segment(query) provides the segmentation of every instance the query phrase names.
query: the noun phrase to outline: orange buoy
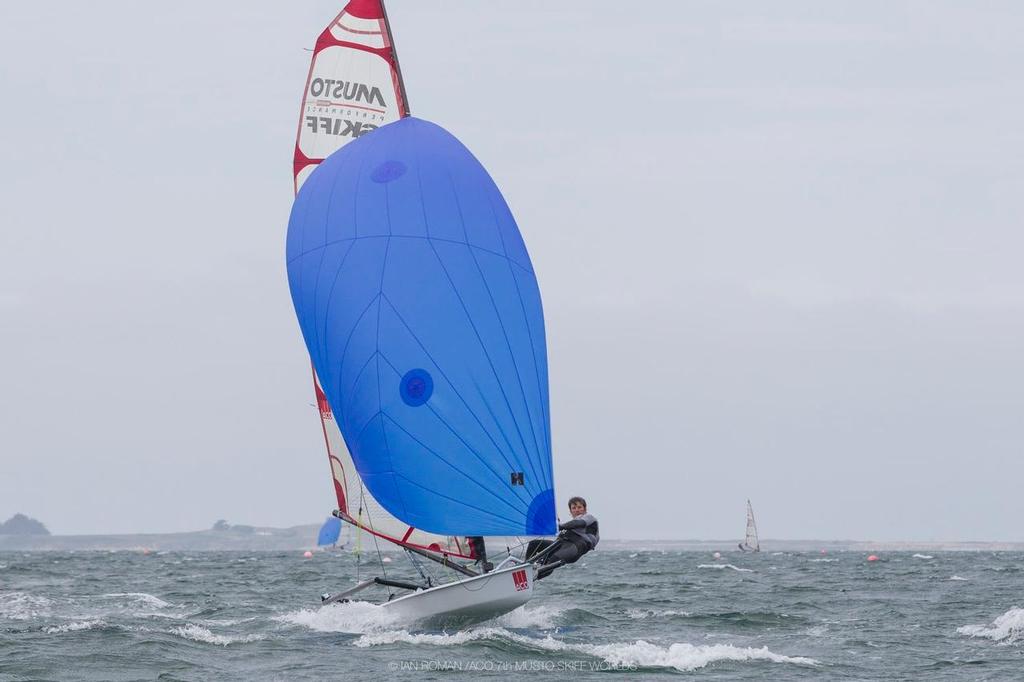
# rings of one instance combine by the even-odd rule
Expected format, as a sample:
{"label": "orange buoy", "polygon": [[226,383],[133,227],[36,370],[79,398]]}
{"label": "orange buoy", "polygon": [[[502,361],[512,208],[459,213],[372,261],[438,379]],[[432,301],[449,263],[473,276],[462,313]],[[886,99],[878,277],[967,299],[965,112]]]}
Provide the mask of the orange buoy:
{"label": "orange buoy", "polygon": [[867,561],[872,562],[874,562],[879,561],[879,557],[875,555],[872,554],[867,557]]}
{"label": "orange buoy", "polygon": [[304,552],[303,556],[306,558],[311,558],[313,555],[314,554],[310,551],[308,550]]}

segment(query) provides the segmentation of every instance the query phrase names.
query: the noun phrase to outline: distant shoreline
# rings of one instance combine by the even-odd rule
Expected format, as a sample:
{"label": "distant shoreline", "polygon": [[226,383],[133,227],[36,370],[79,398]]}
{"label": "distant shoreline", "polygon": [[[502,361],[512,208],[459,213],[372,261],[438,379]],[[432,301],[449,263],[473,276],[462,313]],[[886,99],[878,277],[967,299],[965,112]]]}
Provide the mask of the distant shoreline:
{"label": "distant shoreline", "polygon": [[[115,551],[119,550],[182,551],[298,551],[315,548],[319,524],[310,524],[285,528],[255,527],[233,527],[226,530],[209,530],[175,533],[84,535],[0,535],[0,551]],[[764,539],[761,543],[762,555],[777,551],[818,553],[824,552],[937,551],[1001,551],[1024,552],[1024,542],[952,541],[793,540]],[[736,552],[739,539],[714,540],[603,539],[599,548],[610,550]]]}

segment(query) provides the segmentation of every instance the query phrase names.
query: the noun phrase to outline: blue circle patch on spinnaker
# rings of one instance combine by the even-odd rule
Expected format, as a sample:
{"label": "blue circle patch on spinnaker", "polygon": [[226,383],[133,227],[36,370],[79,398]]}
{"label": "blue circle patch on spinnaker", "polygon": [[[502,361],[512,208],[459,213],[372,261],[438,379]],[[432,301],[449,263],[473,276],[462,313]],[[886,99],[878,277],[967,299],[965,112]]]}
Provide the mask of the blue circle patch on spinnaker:
{"label": "blue circle patch on spinnaker", "polygon": [[402,176],[406,171],[406,166],[402,162],[394,160],[388,160],[376,167],[371,174],[371,179],[377,183],[388,183]]}
{"label": "blue circle patch on spinnaker", "polygon": [[419,406],[427,402],[431,396],[433,391],[433,381],[431,376],[426,370],[420,369],[413,369],[406,373],[403,377],[400,383],[400,391],[402,399],[407,405],[415,407]]}

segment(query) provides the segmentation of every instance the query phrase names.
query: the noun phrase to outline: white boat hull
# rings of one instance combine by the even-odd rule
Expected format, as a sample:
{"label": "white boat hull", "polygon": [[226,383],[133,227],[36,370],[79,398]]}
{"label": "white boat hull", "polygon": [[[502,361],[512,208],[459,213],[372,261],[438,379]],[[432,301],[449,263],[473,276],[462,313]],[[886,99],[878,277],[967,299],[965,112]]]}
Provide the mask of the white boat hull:
{"label": "white boat hull", "polygon": [[383,605],[389,613],[396,614],[406,621],[425,621],[438,625],[460,625],[483,621],[511,611],[529,601],[532,596],[536,572],[534,565],[517,565],[481,575],[419,591],[397,598]]}

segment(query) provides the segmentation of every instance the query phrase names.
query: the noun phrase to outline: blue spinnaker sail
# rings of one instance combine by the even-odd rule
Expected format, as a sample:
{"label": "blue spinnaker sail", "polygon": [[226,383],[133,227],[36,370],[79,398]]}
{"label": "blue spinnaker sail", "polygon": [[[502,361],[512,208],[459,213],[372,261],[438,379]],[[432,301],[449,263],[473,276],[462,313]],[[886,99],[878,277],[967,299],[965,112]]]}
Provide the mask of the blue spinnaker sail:
{"label": "blue spinnaker sail", "polygon": [[411,117],[382,127],[335,152],[314,171],[295,200],[288,229],[287,266],[292,299],[309,353],[363,482],[388,512],[418,529],[448,535],[548,535],[556,532],[549,422],[546,347],[540,293],[529,256],[509,208],[486,170],[456,138],[435,124]]}
{"label": "blue spinnaker sail", "polygon": [[342,525],[341,520],[333,516],[327,518],[321,527],[318,535],[317,544],[319,546],[333,545],[337,543],[341,533]]}

